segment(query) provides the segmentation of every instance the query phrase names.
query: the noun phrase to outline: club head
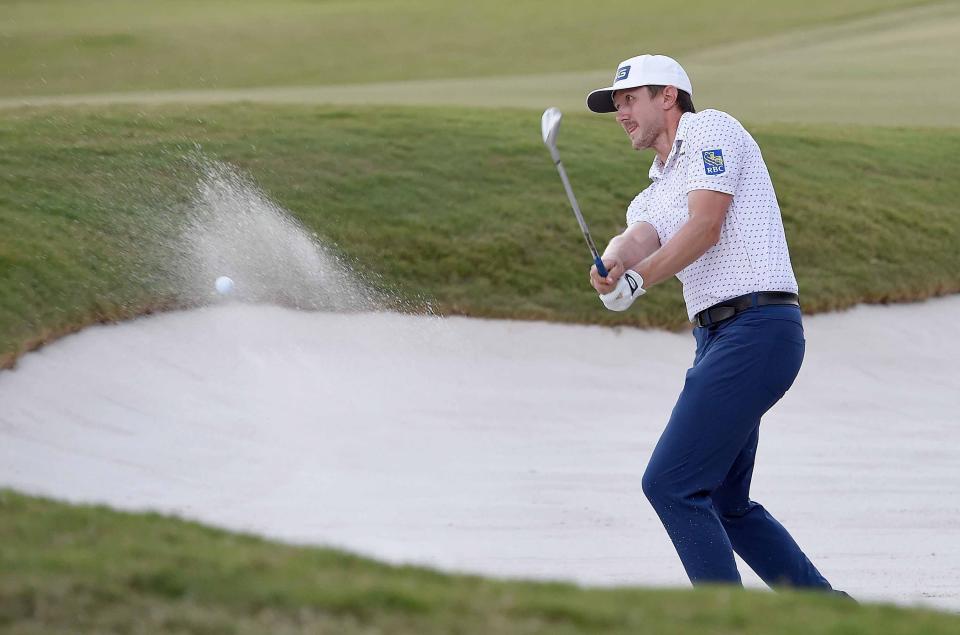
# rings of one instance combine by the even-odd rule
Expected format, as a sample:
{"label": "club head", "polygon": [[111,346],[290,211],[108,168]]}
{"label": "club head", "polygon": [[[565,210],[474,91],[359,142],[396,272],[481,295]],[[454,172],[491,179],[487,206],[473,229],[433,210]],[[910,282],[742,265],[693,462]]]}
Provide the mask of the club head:
{"label": "club head", "polygon": [[555,148],[562,115],[558,108],[551,107],[544,111],[541,122],[543,141],[550,148]]}

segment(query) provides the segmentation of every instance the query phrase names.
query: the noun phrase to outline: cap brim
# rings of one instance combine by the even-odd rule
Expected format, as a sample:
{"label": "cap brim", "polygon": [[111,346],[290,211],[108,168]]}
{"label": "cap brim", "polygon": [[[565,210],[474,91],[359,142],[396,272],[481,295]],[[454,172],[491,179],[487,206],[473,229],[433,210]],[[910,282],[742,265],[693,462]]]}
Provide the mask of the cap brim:
{"label": "cap brim", "polygon": [[616,111],[613,101],[612,94],[614,91],[614,87],[610,87],[592,91],[588,96],[586,102],[587,107],[592,111],[596,113],[610,113]]}

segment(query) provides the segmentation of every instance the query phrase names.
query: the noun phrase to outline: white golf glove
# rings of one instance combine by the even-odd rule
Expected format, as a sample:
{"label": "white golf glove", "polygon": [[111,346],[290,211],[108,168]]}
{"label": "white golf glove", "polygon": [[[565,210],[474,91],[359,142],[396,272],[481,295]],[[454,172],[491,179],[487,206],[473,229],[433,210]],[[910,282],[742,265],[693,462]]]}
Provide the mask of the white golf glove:
{"label": "white golf glove", "polygon": [[642,277],[636,272],[632,270],[626,270],[618,281],[615,289],[609,293],[598,295],[607,309],[614,311],[623,311],[630,307],[636,298],[644,294],[643,283]]}

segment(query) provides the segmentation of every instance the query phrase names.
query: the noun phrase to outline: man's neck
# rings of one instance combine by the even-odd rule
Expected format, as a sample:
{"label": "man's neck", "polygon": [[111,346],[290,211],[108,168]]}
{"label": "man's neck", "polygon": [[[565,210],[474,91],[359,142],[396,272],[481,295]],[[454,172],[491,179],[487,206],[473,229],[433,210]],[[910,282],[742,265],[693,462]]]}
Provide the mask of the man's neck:
{"label": "man's neck", "polygon": [[667,123],[665,129],[657,139],[654,148],[661,163],[665,164],[675,143],[680,120],[683,114],[679,109],[672,109],[667,114]]}

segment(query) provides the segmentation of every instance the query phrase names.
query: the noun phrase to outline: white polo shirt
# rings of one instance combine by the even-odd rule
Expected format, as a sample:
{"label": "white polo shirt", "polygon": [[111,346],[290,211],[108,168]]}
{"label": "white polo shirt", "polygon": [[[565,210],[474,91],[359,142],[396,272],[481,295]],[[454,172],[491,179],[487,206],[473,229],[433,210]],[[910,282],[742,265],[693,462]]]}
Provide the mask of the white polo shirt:
{"label": "white polo shirt", "polygon": [[699,113],[684,113],[680,121],[674,146],[665,164],[656,156],[649,172],[652,183],[633,200],[626,211],[627,225],[645,221],[655,228],[662,246],[666,244],[689,218],[687,193],[701,188],[733,195],[717,244],[676,275],[681,282],[690,321],[700,311],[726,299],[757,291],[784,291],[798,293],[798,287],[791,265],[780,212],[771,180],[757,143],[736,119],[721,111],[706,110]]}

